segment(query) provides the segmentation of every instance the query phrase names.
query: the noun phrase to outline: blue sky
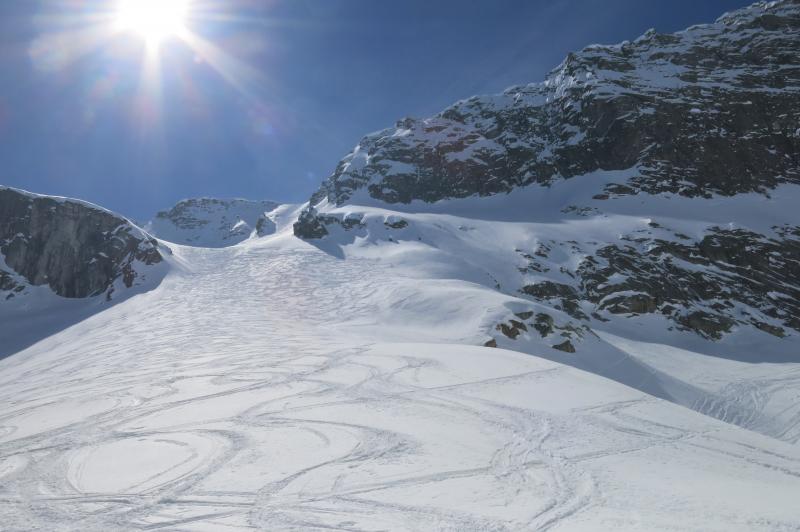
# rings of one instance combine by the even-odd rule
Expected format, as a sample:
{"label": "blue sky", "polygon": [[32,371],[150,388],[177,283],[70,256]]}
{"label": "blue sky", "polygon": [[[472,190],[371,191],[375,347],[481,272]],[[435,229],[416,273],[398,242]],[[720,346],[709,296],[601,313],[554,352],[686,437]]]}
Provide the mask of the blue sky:
{"label": "blue sky", "polygon": [[100,36],[110,16],[97,15],[114,7],[114,1],[62,0],[2,0],[0,12],[0,183],[42,193],[80,197],[141,220],[183,198],[201,196],[259,198],[303,202],[364,134],[388,126],[403,116],[428,117],[458,99],[478,93],[497,92],[512,84],[539,81],[570,52],[592,43],[612,43],[637,37],[651,26],[665,33],[710,20],[750,2],[729,0],[403,0],[197,0],[189,28],[207,44],[199,50],[174,39],[159,48],[159,66],[143,69],[143,41],[127,33]]}

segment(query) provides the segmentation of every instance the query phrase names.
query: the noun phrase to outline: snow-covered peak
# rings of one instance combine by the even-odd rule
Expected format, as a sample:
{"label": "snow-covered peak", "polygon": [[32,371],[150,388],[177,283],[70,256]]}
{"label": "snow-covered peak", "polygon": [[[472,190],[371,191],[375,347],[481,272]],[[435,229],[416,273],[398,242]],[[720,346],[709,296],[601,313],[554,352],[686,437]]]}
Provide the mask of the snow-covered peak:
{"label": "snow-covered peak", "polygon": [[260,201],[240,199],[197,198],[182,200],[169,210],[160,212],[146,225],[146,229],[156,237],[168,241],[186,245],[217,248],[234,245],[254,236],[263,236],[275,232],[275,222],[269,215],[281,205],[272,201]]}

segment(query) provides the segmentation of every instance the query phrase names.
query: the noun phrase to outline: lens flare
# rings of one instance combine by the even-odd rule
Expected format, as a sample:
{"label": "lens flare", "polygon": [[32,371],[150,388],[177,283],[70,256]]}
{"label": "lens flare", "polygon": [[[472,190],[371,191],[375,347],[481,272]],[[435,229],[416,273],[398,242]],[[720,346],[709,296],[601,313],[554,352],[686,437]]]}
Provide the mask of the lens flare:
{"label": "lens flare", "polygon": [[[262,109],[264,95],[270,93],[274,81],[243,58],[263,48],[263,41],[251,34],[253,23],[264,23],[263,19],[235,15],[238,9],[255,2],[251,0],[231,0],[227,2],[208,0],[105,0],[99,3],[80,0],[57,0],[45,3],[34,22],[39,33],[30,45],[29,55],[34,67],[45,73],[65,73],[80,64],[92,71],[95,82],[88,85],[86,123],[90,124],[100,109],[117,108],[129,112],[132,121],[150,138],[161,133],[161,120],[165,115],[164,100],[177,76],[185,88],[193,89],[209,69],[238,92],[242,106]],[[209,29],[225,28],[226,39],[222,46],[202,34]],[[259,124],[258,134],[264,137],[275,136],[274,119]],[[193,110],[211,103],[204,102],[202,91],[195,89],[192,100]],[[126,105],[103,105],[107,101],[122,102],[124,98]],[[130,39],[131,34],[145,44],[140,47]],[[201,111],[196,116],[209,116]],[[289,107],[272,103],[274,107]]]}

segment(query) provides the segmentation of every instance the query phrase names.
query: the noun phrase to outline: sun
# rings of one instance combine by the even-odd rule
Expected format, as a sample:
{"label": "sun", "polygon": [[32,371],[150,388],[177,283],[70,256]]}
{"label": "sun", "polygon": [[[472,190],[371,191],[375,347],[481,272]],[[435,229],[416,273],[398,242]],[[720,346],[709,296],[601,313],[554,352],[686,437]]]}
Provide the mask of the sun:
{"label": "sun", "polygon": [[179,36],[186,28],[190,0],[119,0],[116,16],[116,22],[119,30],[136,33],[151,46],[157,46],[170,37]]}

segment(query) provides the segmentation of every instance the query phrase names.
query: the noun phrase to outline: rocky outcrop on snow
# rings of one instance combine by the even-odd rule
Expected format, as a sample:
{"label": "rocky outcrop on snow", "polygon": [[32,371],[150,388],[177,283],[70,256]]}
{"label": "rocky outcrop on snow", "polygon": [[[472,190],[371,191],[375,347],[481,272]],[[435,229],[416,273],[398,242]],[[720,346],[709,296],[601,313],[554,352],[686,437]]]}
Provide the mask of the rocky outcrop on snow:
{"label": "rocky outcrop on snow", "polygon": [[15,294],[23,291],[25,287],[25,284],[20,282],[16,279],[15,280],[16,275],[4,269],[0,268],[0,296],[4,296],[8,299],[12,298]]}
{"label": "rocky outcrop on snow", "polygon": [[340,206],[358,194],[392,204],[501,193],[531,183],[545,184],[599,170],[639,169],[628,181],[609,192],[623,194],[671,192],[689,196],[729,195],[751,191],[767,191],[779,183],[800,181],[800,1],[761,2],[724,16],[712,24],[695,26],[672,35],[650,31],[636,40],[612,46],[593,45],[571,55],[542,83],[509,88],[503,94],[473,97],[457,103],[436,116],[426,119],[401,119],[394,127],[366,136],[340,164],[312,200],[313,205],[323,199]]}
{"label": "rocky outcrop on snow", "polygon": [[148,268],[162,262],[162,249],[156,241],[124,218],[103,209],[82,201],[33,194],[0,186],[0,299],[9,299],[24,292],[28,286],[48,285],[57,295],[69,298],[81,298],[105,293],[110,297],[117,281],[129,288],[139,283],[148,275]]}
{"label": "rocky outcrop on snow", "polygon": [[269,214],[280,205],[271,201],[256,201],[240,199],[225,199],[199,198],[182,200],[169,210],[160,212],[144,227],[152,234],[161,239],[185,245],[204,247],[224,247],[237,244],[253,236],[265,236],[275,232],[276,224]]}
{"label": "rocky outcrop on snow", "polygon": [[[294,224],[295,235],[309,240],[338,238],[343,232],[365,238],[369,231],[361,220],[358,208],[446,214],[448,202],[471,197],[476,202],[522,190],[573,190],[572,183],[580,182],[581,200],[554,191],[559,211],[549,219],[531,202],[527,215],[516,216],[520,222],[564,223],[575,219],[596,220],[633,213],[662,221],[663,208],[657,217],[647,207],[655,201],[692,202],[692,210],[715,209],[723,200],[740,198],[729,219],[697,217],[691,235],[653,220],[644,230],[635,219],[623,218],[603,242],[576,234],[548,238],[535,226],[535,245],[521,244],[515,250],[519,276],[501,289],[571,316],[574,330],[621,317],[662,316],[669,326],[715,340],[740,327],[750,327],[779,338],[800,332],[800,220],[788,210],[777,215],[778,226],[754,228],[736,221],[762,218],[765,202],[800,182],[800,0],[758,3],[720,17],[717,21],[672,34],[647,33],[636,40],[612,46],[593,45],[571,55],[542,82],[508,89],[500,95],[469,97],[429,119],[403,119],[393,127],[367,136],[343,159]],[[503,337],[515,338],[535,325],[515,326],[513,317],[496,327]],[[389,242],[409,238],[409,232],[386,224]],[[423,230],[415,237],[424,242]]]}
{"label": "rocky outcrop on snow", "polygon": [[521,271],[547,273],[557,266],[547,260],[552,252],[571,254],[577,266],[567,272],[571,278],[562,284],[544,280],[523,286],[520,291],[535,300],[548,302],[577,319],[587,320],[590,314],[601,321],[611,319],[613,315],[633,315],[660,314],[672,321],[675,327],[694,331],[707,338],[718,339],[737,326],[751,326],[778,337],[784,337],[789,329],[800,330],[800,239],[790,233],[784,239],[776,235],[769,237],[741,229],[711,228],[699,240],[674,232],[652,221],[649,229],[623,235],[617,242],[600,244],[551,242],[540,244],[533,254],[523,253],[528,263]]}

